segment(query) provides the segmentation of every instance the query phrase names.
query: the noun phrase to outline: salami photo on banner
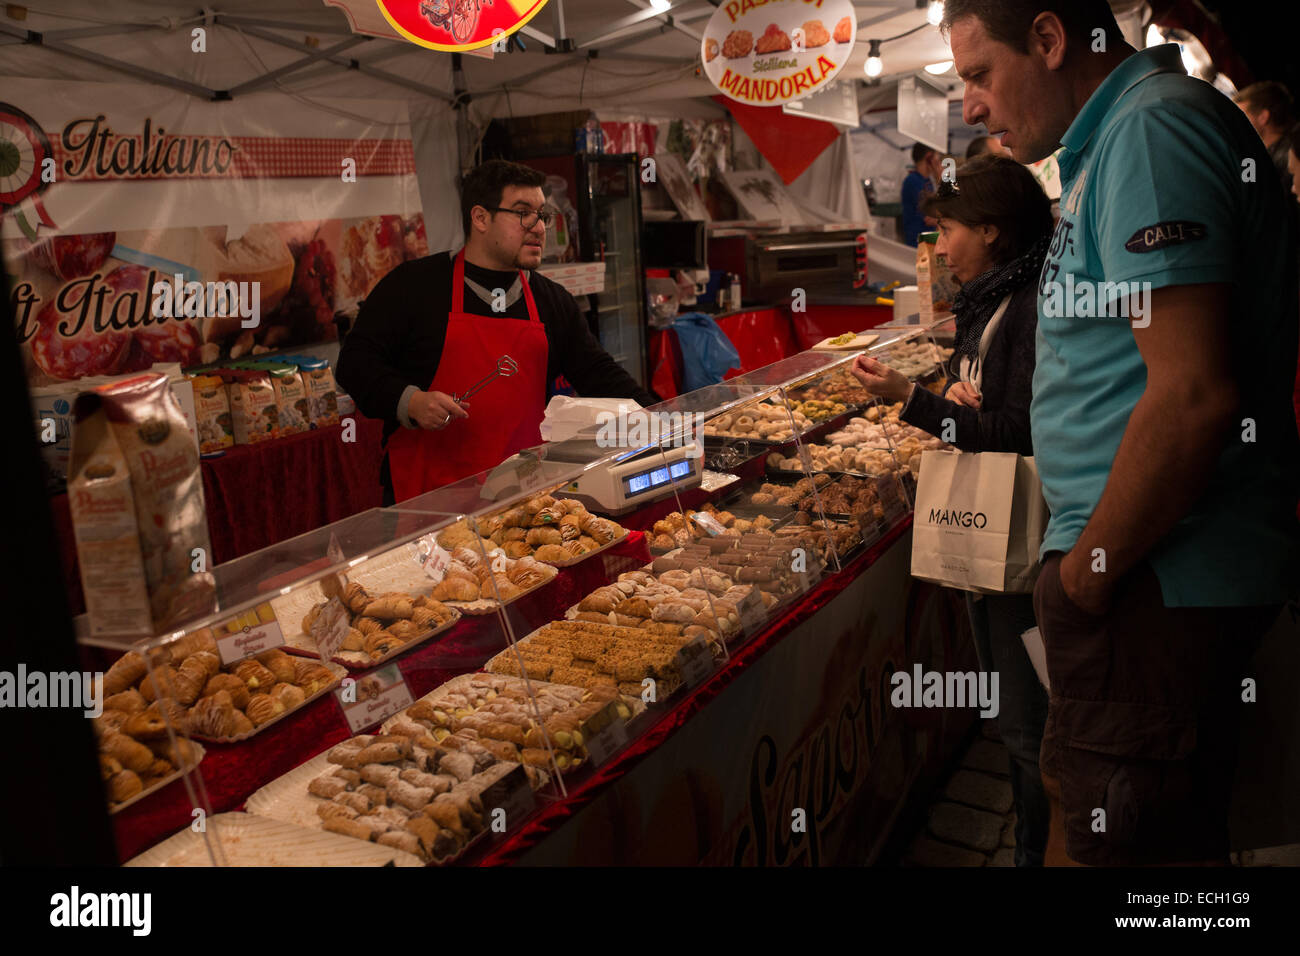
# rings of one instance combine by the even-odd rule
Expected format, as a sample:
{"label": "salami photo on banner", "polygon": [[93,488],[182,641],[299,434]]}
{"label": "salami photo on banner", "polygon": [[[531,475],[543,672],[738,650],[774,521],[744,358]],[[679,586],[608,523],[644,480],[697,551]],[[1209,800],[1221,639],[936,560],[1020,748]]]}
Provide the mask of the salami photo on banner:
{"label": "salami photo on banner", "polygon": [[241,96],[237,102],[207,103],[152,85],[12,80],[0,96],[0,140],[11,144],[3,186],[0,235],[17,331],[30,386],[147,369],[157,361],[191,366],[337,339],[336,315],[351,313],[383,275],[402,262],[428,253],[406,103],[398,101],[332,99],[316,108],[304,99],[275,93]]}

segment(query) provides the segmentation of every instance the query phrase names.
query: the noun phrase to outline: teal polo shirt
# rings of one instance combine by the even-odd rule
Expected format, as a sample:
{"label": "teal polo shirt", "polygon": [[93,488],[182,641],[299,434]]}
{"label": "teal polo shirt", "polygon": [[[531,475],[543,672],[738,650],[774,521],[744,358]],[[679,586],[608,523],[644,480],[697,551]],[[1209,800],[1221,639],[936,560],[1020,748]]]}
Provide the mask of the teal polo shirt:
{"label": "teal polo shirt", "polygon": [[[1279,185],[1267,151],[1237,106],[1207,83],[1185,76],[1176,44],[1133,53],[1096,89],[1067,131],[1058,158],[1062,179],[1061,215],[1040,279],[1031,422],[1037,467],[1051,515],[1041,552],[1070,550],[1099,502],[1131,413],[1146,388],[1146,369],[1130,325],[1151,318],[1118,314],[1125,294],[1183,284],[1223,282],[1233,286],[1229,326],[1242,412],[1216,464],[1209,490],[1149,555],[1167,606],[1242,606],[1278,603],[1300,591],[1300,531],[1295,518],[1299,455],[1291,393],[1296,368],[1297,304],[1295,236],[1278,198]],[[1162,477],[1173,488],[1181,479],[1176,472]]]}

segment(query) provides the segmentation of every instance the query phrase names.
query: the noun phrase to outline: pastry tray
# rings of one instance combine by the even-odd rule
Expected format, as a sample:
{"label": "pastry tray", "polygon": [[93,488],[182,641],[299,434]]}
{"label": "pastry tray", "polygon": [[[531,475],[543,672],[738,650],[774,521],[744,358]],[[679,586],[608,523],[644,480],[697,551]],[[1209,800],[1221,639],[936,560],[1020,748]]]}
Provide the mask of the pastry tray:
{"label": "pastry tray", "polygon": [[[310,829],[280,820],[244,813],[233,812],[213,815],[207,819],[208,836],[221,843],[227,863],[234,866],[316,867],[323,866],[424,866],[419,858],[407,852],[314,828]],[[212,866],[204,836],[187,827],[126,863],[127,867]]]}
{"label": "pastry tray", "polygon": [[[453,617],[448,622],[403,642],[379,658],[373,658],[362,650],[340,650],[329,660],[340,664],[352,672],[369,670],[405,653],[411,648],[456,626],[460,619],[460,611],[449,605]],[[290,627],[282,627],[285,638],[285,651],[300,657],[320,658],[320,651],[309,633],[304,633],[300,623],[297,633],[289,633]],[[283,597],[281,606],[295,615],[288,620],[302,620],[313,605],[325,600],[323,596],[312,602],[311,588],[302,588]]]}
{"label": "pastry tray", "polygon": [[[436,702],[442,695],[461,692],[461,685],[470,682],[475,675],[470,673],[460,675],[435,688],[397,714],[387,719],[380,727],[380,733],[388,733],[391,726],[399,720],[410,707],[422,700]],[[645,710],[645,704],[638,698],[632,698],[625,695],[619,695],[632,711],[632,715],[627,722],[629,723]],[[561,685],[539,680],[529,680],[527,685],[544,690],[551,686],[569,687],[573,685]],[[498,674],[491,674],[492,677],[516,681],[521,685],[525,684],[523,679],[512,675]],[[541,786],[549,782],[549,774],[544,768],[534,768],[542,771],[544,779]],[[493,659],[510,649],[493,655]]]}
{"label": "pastry tray", "polygon": [[812,346],[812,350],[836,351],[854,351],[867,348],[879,338],[879,333],[858,333],[850,342],[842,344],[832,344],[833,340],[840,336],[829,337]]}
{"label": "pastry tray", "polygon": [[332,663],[321,664],[336,676],[332,682],[305,699],[302,703],[243,734],[226,737],[215,737],[191,732],[191,738],[214,743],[234,743],[243,741],[253,737],[283,720],[297,713],[311,703],[336,688],[347,673],[345,667]]}
{"label": "pastry tray", "polygon": [[466,602],[454,601],[446,601],[440,602],[466,614],[476,616],[488,615],[496,612],[502,607],[512,604],[553,582],[559,571],[550,565],[546,565],[553,568],[553,573],[545,580],[513,597],[503,602],[492,599],[481,598],[475,601]]}
{"label": "pastry tray", "polygon": [[190,744],[197,751],[197,759],[188,768],[179,768],[127,800],[111,805],[109,809],[109,814],[114,815],[155,793],[178,779],[186,772],[191,772],[198,767],[206,754],[205,748],[191,739]]}
{"label": "pastry tray", "polygon": [[[277,821],[298,831],[306,830],[319,836],[337,838],[362,847],[376,847],[412,859],[416,863],[407,865],[426,865],[418,856],[393,848],[324,830],[315,807],[331,801],[308,792],[310,782],[334,766],[327,760],[331,747],[294,769],[272,781],[253,793],[244,804],[247,813],[259,819]],[[471,838],[459,853],[436,864],[445,865],[464,855],[492,830],[486,827]],[[501,767],[512,769],[518,765],[505,761],[500,761],[481,773],[488,773]]]}
{"label": "pastry tray", "polygon": [[555,567],[569,567],[577,564],[603,552],[626,540],[631,532],[625,528],[623,534],[597,548],[563,561],[546,561],[536,558],[539,562]]}

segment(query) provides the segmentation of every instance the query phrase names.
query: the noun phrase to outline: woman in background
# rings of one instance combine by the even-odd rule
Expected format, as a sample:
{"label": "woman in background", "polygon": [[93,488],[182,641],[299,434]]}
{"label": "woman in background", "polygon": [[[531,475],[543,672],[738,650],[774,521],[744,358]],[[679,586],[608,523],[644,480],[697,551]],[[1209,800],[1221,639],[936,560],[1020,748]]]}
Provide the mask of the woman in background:
{"label": "woman in background", "polygon": [[[1038,281],[1053,226],[1050,203],[1032,173],[1010,158],[985,153],[962,165],[956,184],[946,182],[922,204],[926,215],[937,217],[940,236],[936,248],[962,286],[954,302],[956,335],[947,388],[942,396],[921,387],[879,361],[864,355],[855,360],[852,373],[867,390],[889,401],[904,403],[900,418],[969,452],[1008,452],[1033,455],[1029,411],[1035,356]],[[1048,835],[1050,808],[1039,771],[1038,756],[1049,703],[1026,652],[1021,634],[1035,626],[1032,594],[978,595],[967,591],[967,603],[981,668],[999,673],[998,729],[1010,755],[1010,776],[1016,814],[1016,866],[1042,865]]]}

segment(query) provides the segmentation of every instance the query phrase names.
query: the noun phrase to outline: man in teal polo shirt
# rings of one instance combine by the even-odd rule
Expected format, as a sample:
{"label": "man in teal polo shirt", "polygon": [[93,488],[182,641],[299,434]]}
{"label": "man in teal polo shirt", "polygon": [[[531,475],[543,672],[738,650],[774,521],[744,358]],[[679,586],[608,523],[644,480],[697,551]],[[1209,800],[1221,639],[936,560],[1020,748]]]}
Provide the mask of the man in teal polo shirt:
{"label": "man in teal polo shirt", "polygon": [[1061,150],[1061,218],[1040,279],[1038,343],[1030,421],[1037,463],[1051,515],[1034,603],[1047,650],[1051,696],[1040,766],[1059,781],[1069,855],[1080,862],[1128,864],[1226,860],[1228,803],[1236,754],[1237,723],[1247,660],[1282,604],[1300,590],[1300,530],[1295,519],[1300,450],[1289,402],[1297,344],[1295,237],[1275,197],[1279,186],[1266,150],[1238,109],[1212,86],[1184,75],[1176,45],[1136,52],[1124,42],[1106,0],[948,0],[945,19],[957,69],[965,82],[964,119],[983,124],[1024,164]]}

